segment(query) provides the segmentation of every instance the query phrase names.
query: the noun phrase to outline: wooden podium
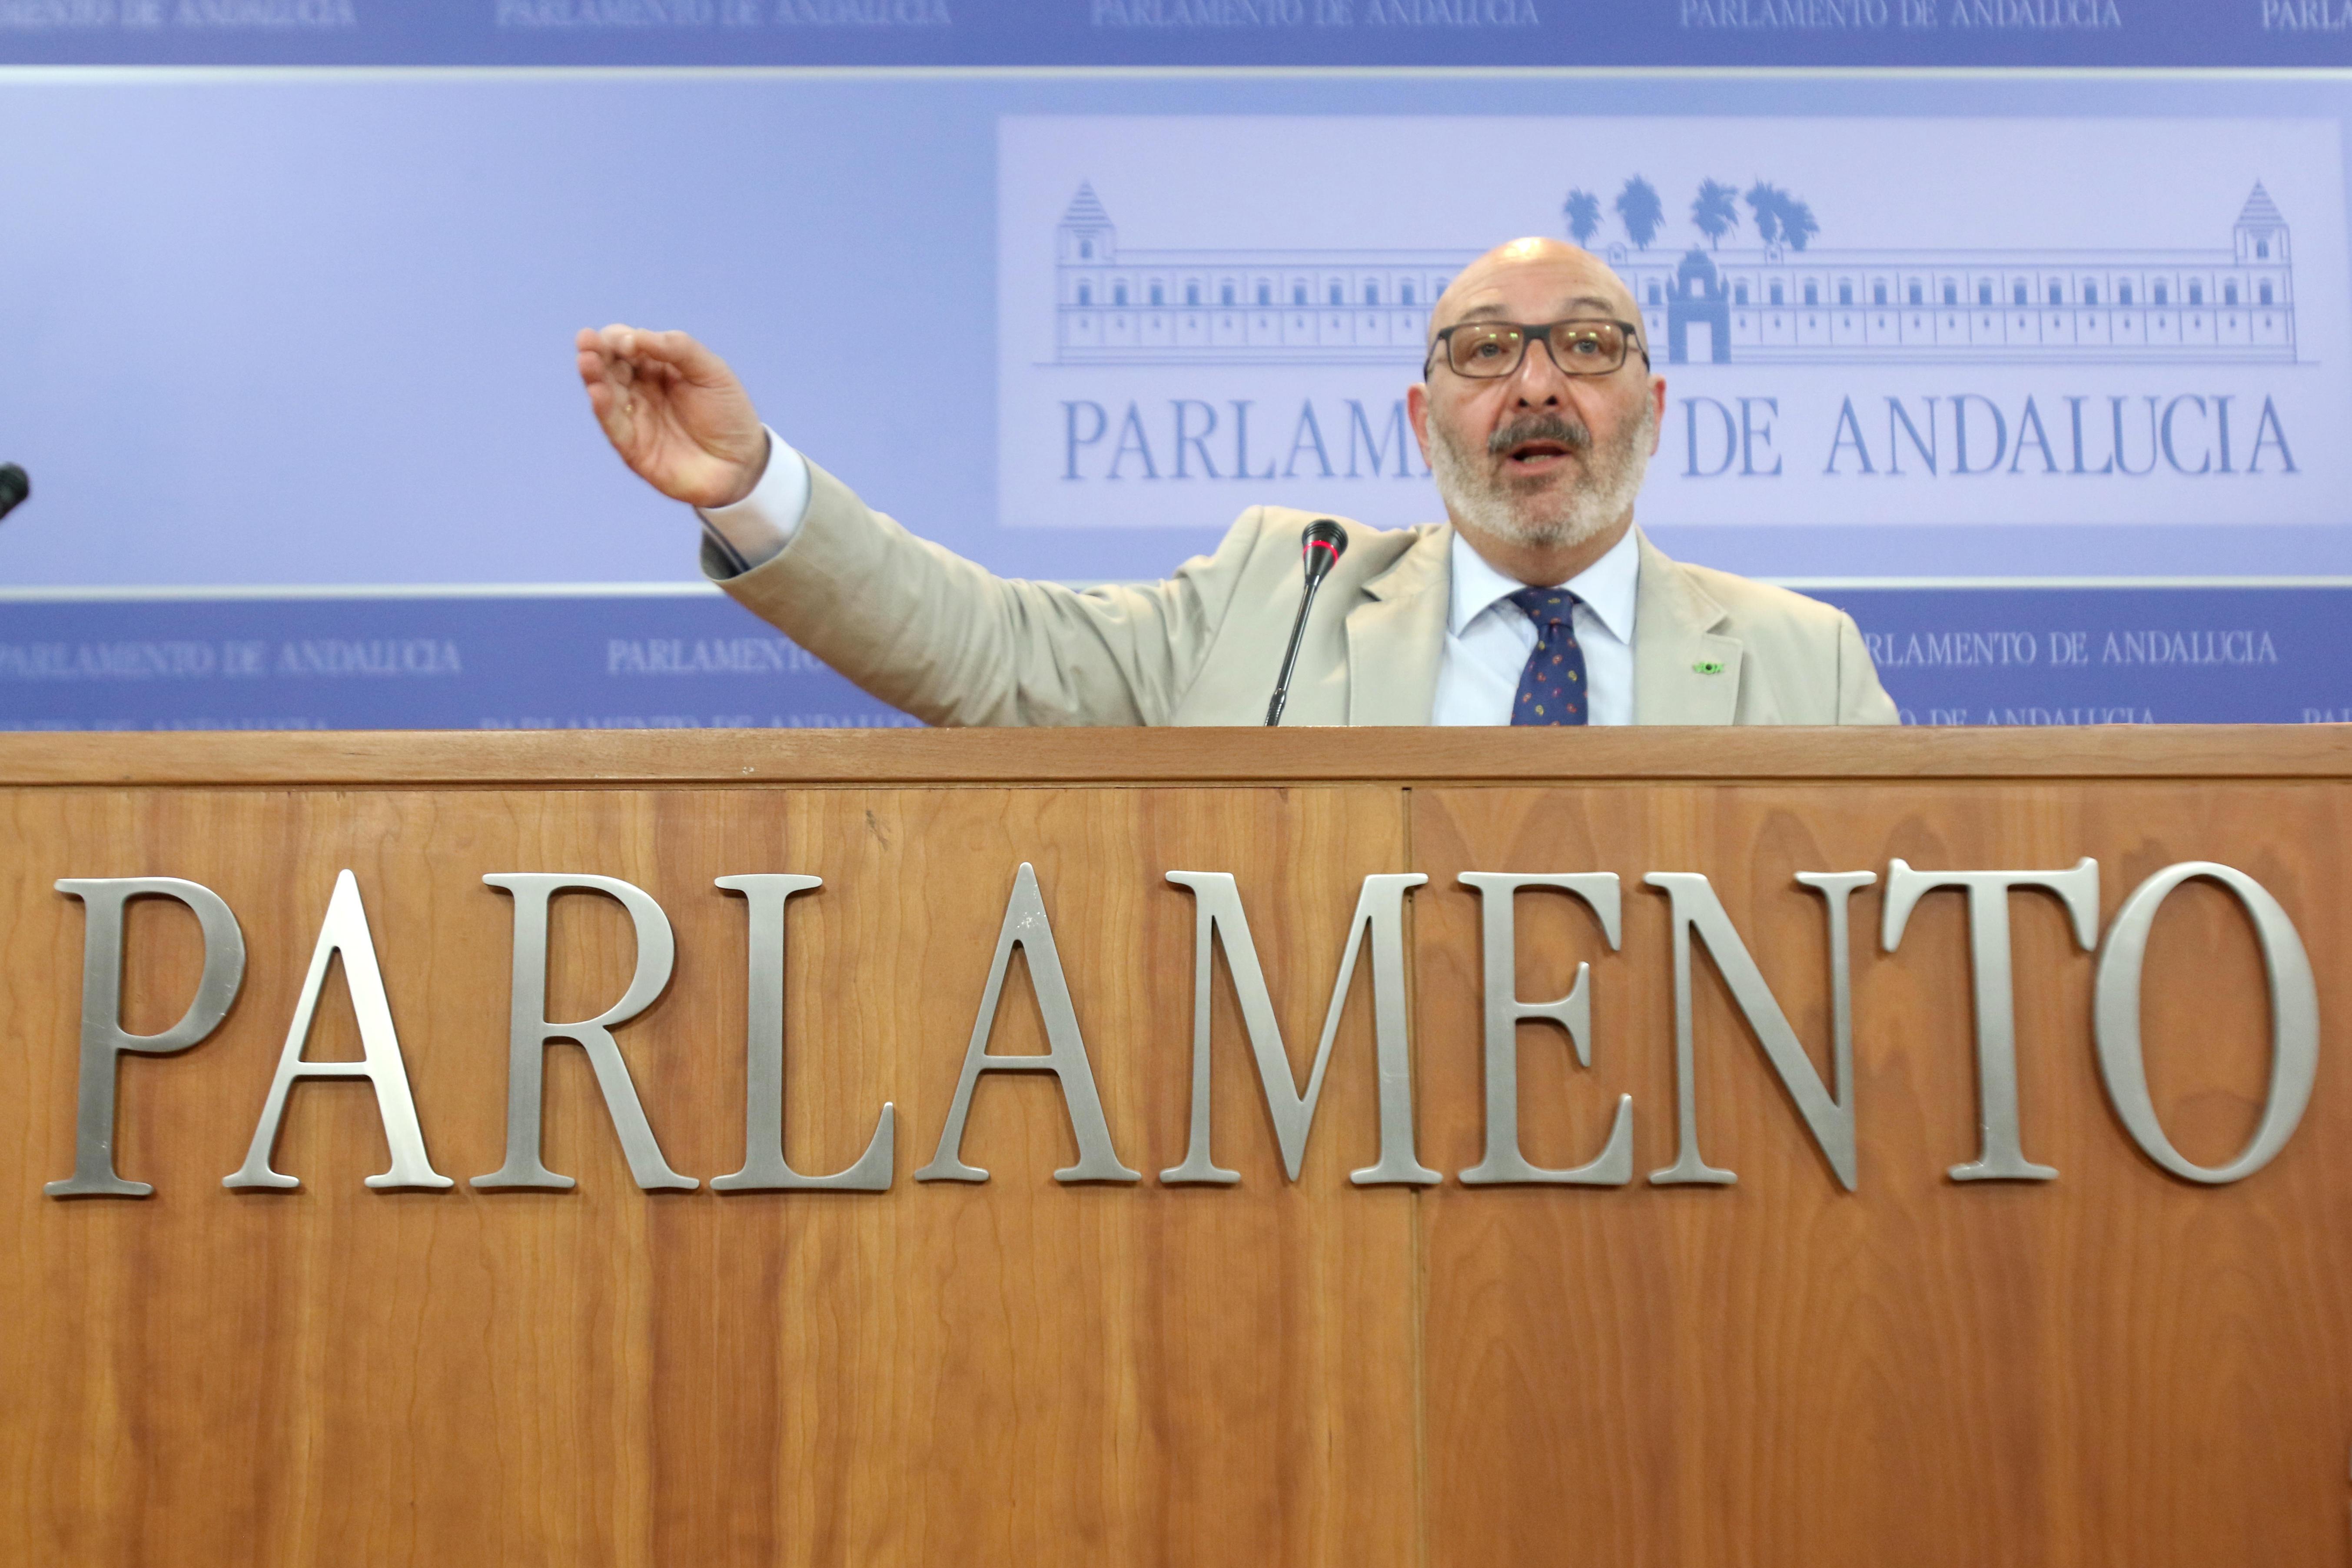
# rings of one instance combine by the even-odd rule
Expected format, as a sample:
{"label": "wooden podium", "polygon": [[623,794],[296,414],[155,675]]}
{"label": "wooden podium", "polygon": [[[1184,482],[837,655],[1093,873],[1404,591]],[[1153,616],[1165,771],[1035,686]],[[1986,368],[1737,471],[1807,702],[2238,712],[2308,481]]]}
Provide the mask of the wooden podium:
{"label": "wooden podium", "polygon": [[[2352,1563],[2352,1084],[2343,1061],[2352,744],[2336,729],[2032,731],[1179,731],[13,736],[1,740],[0,1115],[7,1126],[0,1289],[0,1560],[30,1564],[1113,1564],[2038,1568]],[[2144,1152],[2103,1073],[2097,991],[2126,899],[2173,865],[2232,867],[2290,918],[2316,979],[2317,1081],[2276,1158],[2240,1181],[2187,1180]],[[676,935],[667,989],[614,1036],[661,1156],[692,1190],[641,1189],[582,1048],[546,1047],[542,1159],[571,1190],[476,1186],[508,1161],[517,894],[484,882],[520,872],[615,878],[651,896]],[[2275,1118],[2274,1019],[2294,995],[2231,886],[2191,876],[2159,900],[2136,993],[2148,1104],[2182,1162],[2219,1171]],[[200,883],[234,911],[247,957],[226,1020],[184,1054],[120,1057],[111,1164],[152,1197],[46,1196],[75,1171],[88,901],[55,882],[158,876]],[[1237,1183],[1171,1185],[1193,1129],[1196,893],[1169,872],[1231,874],[1291,1066],[1305,1082],[1368,879],[1423,874],[1400,908],[1410,1148],[1434,1184],[1354,1184],[1383,1155],[1377,930],[1356,966],[1297,1181],[1287,1180],[1225,951],[1211,984],[1213,1157]],[[246,1163],[339,879],[353,873],[436,1189],[381,1190],[388,1126],[366,1079],[297,1082],[268,1163],[299,1188],[225,1187]],[[2016,1137],[2053,1179],[1955,1180],[1989,1138],[1968,892],[1922,891],[1892,952],[1882,942],[1894,869],[2063,871],[2095,861],[2094,941],[2047,888],[1985,897],[2010,918]],[[1688,941],[1688,1012],[1676,1005],[1677,894],[1646,875],[1702,873],[1822,1088],[1836,1090],[1829,905],[1798,873],[1872,872],[1850,889],[1852,1191],[1706,942]],[[783,1150],[802,1173],[849,1168],[896,1107],[887,1191],[710,1190],[746,1163],[751,901],[716,879],[765,872],[823,878],[782,906]],[[1489,1151],[1483,913],[1515,909],[1517,1001],[1560,998],[1588,963],[1589,1068],[1551,1023],[1517,1026],[1517,1140],[1531,1167],[1593,1163],[1631,1096],[1631,1168],[1621,1184],[1465,1184]],[[1057,1182],[1085,1152],[1066,1080],[1046,1071],[982,1071],[957,1156],[988,1181],[930,1181],[1001,938],[1020,925],[987,1050],[1048,1051],[1038,923],[1006,919],[1028,864],[1123,1181]],[[593,890],[552,899],[545,1019],[585,1020],[612,1007],[645,955],[625,905]],[[153,1036],[190,1008],[205,953],[189,906],[157,896],[127,904],[121,1027]],[[1621,944],[1585,895],[1474,890],[1463,872],[1617,876]],[[348,949],[324,984],[308,1058],[359,1056]],[[1695,1160],[1737,1183],[1650,1179]]]}

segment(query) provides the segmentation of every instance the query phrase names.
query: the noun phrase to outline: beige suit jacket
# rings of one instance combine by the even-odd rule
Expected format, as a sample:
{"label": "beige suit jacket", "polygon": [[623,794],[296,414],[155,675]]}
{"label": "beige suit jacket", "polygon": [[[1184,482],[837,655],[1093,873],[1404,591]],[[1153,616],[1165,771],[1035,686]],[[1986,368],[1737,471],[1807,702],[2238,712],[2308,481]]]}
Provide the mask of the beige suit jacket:
{"label": "beige suit jacket", "polygon": [[[870,693],[934,725],[1262,725],[1302,589],[1301,531],[1316,514],[1265,505],[1245,510],[1213,555],[1194,558],[1160,583],[1076,590],[1057,584],[1001,579],[867,508],[846,486],[811,463],[811,497],[799,531],[780,555],[730,579],[708,550],[704,566],[734,597]],[[1636,723],[1831,725],[1897,721],[1853,619],[1835,608],[1781,589],[1672,561],[1641,537],[1633,657]],[[1349,548],[1318,595],[1285,713],[1286,724],[1422,725],[1431,719],[1450,605],[1450,525],[1383,531],[1348,521]]]}

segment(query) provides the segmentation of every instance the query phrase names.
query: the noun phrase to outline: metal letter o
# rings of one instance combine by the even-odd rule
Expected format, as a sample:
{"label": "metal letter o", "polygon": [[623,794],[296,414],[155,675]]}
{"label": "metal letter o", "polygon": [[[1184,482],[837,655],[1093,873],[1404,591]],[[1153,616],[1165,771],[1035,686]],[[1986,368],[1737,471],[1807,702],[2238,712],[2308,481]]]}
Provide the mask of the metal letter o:
{"label": "metal letter o", "polygon": [[[2094,1021],[2098,1064],[2110,1102],[2142,1152],[2171,1174],[2203,1184],[2223,1184],[2242,1180],[2272,1161],[2292,1136],[2307,1105],[2315,1079],[2318,1047],[2318,1009],[2315,981],[2305,949],[2289,917],[2274,898],[2253,879],[2231,867],[2210,862],[2184,862],[2162,868],[2139,885],[2124,902],[2109,931],[2097,970]],[[2233,893],[2252,920],[2263,954],[2270,994],[2272,1061],[2268,1093],[2260,1122],[2244,1150],[2224,1166],[2206,1167],[2189,1161],[2171,1143],[2157,1114],[2147,1088],[2140,1028],[2140,991],[2147,942],[2157,910],[2174,888],[2199,876],[2219,882]]]}

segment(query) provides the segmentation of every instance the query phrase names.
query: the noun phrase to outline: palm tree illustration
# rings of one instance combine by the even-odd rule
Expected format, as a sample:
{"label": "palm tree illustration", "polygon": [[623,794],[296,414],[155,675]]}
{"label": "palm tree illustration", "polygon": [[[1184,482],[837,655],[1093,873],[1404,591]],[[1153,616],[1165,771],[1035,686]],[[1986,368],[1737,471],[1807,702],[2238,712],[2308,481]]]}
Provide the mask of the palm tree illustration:
{"label": "palm tree illustration", "polygon": [[1775,186],[1759,179],[1746,192],[1745,198],[1753,215],[1753,223],[1760,243],[1767,247],[1779,243],[1781,237],[1781,213],[1788,197]]}
{"label": "palm tree illustration", "polygon": [[1654,188],[1643,177],[1636,175],[1628,180],[1613,204],[1627,234],[1638,249],[1646,249],[1662,226],[1664,216],[1663,205]]}
{"label": "palm tree illustration", "polygon": [[1736,204],[1737,193],[1732,186],[1707,178],[1701,184],[1691,209],[1693,223],[1708,241],[1711,249],[1716,248],[1724,236],[1738,226],[1739,221]]}
{"label": "palm tree illustration", "polygon": [[1580,247],[1588,247],[1601,226],[1602,214],[1600,199],[1591,192],[1573,188],[1567,195],[1562,210],[1569,234]]}
{"label": "palm tree illustration", "polygon": [[1787,201],[1780,215],[1782,232],[1789,246],[1797,252],[1804,250],[1810,238],[1820,232],[1819,226],[1807,203],[1791,198]]}

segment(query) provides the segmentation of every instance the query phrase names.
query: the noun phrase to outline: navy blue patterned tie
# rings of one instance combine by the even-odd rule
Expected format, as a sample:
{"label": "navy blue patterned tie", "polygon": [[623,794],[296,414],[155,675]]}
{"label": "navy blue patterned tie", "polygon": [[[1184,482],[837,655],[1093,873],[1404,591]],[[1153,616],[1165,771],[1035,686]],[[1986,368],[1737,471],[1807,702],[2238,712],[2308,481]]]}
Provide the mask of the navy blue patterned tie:
{"label": "navy blue patterned tie", "polygon": [[1580,599],[1564,588],[1530,588],[1510,595],[1510,601],[1526,613],[1536,626],[1538,638],[1522,674],[1513,706],[1512,725],[1582,725],[1588,723],[1589,705],[1583,656],[1572,627],[1572,610]]}

